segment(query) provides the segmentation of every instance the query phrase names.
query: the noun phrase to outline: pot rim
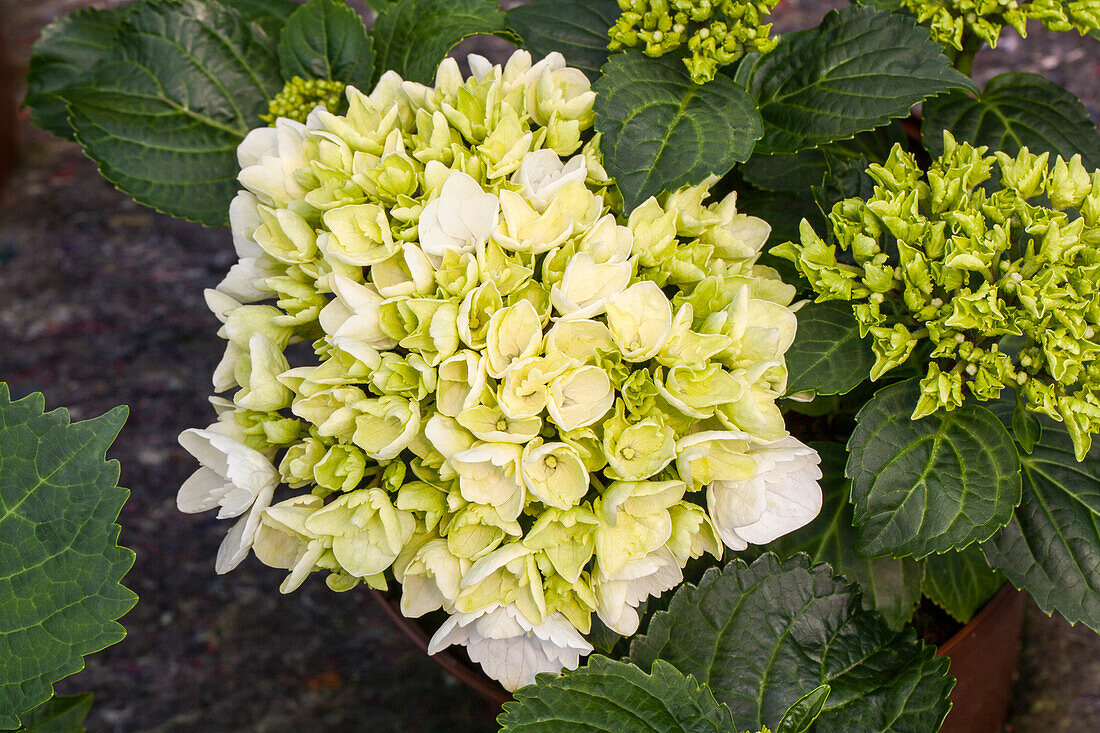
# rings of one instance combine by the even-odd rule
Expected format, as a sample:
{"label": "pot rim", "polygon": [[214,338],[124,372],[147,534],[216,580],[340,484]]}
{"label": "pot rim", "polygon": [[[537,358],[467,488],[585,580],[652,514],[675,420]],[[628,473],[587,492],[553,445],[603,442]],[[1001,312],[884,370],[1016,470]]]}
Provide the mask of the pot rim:
{"label": "pot rim", "polygon": [[1022,593],[1007,581],[996,594],[965,624],[946,641],[938,646],[936,654],[942,656],[948,656],[989,617],[999,612],[1003,608],[1015,601]]}

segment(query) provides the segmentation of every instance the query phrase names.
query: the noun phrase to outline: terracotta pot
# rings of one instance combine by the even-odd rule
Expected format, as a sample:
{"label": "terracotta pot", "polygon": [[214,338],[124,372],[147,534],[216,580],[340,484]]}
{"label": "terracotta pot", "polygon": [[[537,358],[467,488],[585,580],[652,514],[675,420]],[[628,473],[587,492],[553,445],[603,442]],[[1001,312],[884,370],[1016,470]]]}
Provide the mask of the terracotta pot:
{"label": "terracotta pot", "polygon": [[950,673],[958,680],[950,696],[953,705],[940,733],[999,733],[1003,728],[1014,692],[1026,595],[1006,584],[979,612],[971,621],[939,648],[938,654],[950,657]]}

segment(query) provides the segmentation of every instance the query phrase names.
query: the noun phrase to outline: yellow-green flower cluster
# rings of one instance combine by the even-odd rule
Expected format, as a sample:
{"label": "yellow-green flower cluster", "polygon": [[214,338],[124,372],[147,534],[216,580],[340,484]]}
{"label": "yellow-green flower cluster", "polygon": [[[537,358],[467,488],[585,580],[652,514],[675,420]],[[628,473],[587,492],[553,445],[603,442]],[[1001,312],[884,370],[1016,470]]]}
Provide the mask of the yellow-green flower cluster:
{"label": "yellow-green flower cluster", "polygon": [[609,31],[611,51],[625,47],[642,46],[645,54],[656,57],[687,47],[684,62],[696,83],[702,84],[713,79],[719,67],[731,64],[748,51],[770,52],[778,41],[769,37],[771,25],[761,23],[780,0],[618,0],[623,13]]}
{"label": "yellow-green flower cluster", "polygon": [[[836,204],[829,216],[837,246],[825,243],[803,220],[800,243],[785,243],[772,252],[793,261],[818,294],[818,300],[851,300],[863,335],[872,337],[876,361],[870,375],[873,380],[908,360],[922,340],[930,343],[929,363],[913,418],[961,405],[968,394],[979,400],[995,399],[1006,386],[1019,390],[1029,410],[1066,422],[1080,461],[1100,425],[1100,171],[1086,171],[1079,156],[1049,164],[1048,154],[1033,155],[1025,147],[1016,157],[958,143],[945,131],[945,150],[924,175],[913,156],[896,146],[885,166],[873,165],[867,171],[877,184],[870,200],[851,198]],[[1000,186],[988,184],[995,167],[1000,171]]]}
{"label": "yellow-green flower cluster", "polygon": [[[821,504],[816,453],[787,435],[775,401],[786,389],[784,354],[794,337],[793,289],[756,261],[771,228],[761,220],[737,213],[734,196],[704,204],[713,181],[654,198],[626,216],[591,135],[593,94],[585,76],[554,53],[538,63],[519,51],[503,67],[471,55],[469,79],[448,59],[429,88],[387,73],[368,96],[349,86],[346,116],[315,109],[304,124],[285,119],[250,133],[238,150],[243,186],[229,213],[240,261],[208,299],[229,344],[213,381],[233,399],[218,399],[219,423],[187,434],[186,444],[205,466],[179,495],[185,512],[222,506],[225,517],[249,511],[230,535],[219,568],[231,568],[251,547],[262,562],[291,571],[282,589],[292,591],[314,570],[326,570],[332,589],[402,583],[402,611],[412,617],[441,608],[451,616],[432,642],[434,650],[459,642],[495,677],[514,688],[538,672],[577,665],[594,612],[620,634],[634,633],[639,602],[676,585],[689,558],[770,540],[811,520]],[[272,475],[290,488],[289,497],[273,499]]]}
{"label": "yellow-green flower cluster", "polygon": [[903,0],[903,6],[914,14],[920,22],[930,26],[933,39],[944,45],[963,51],[968,38],[973,37],[995,47],[1001,31],[1005,25],[1011,26],[1022,36],[1026,37],[1026,26],[1029,21],[1037,21],[1050,30],[1063,32],[1076,29],[1082,36],[1100,28],[1100,0]]}
{"label": "yellow-green flower cluster", "polygon": [[295,76],[286,82],[283,89],[270,101],[268,114],[260,116],[263,121],[272,124],[279,118],[285,118],[304,123],[309,114],[319,104],[331,112],[338,111],[343,100],[345,86],[344,82],[314,79],[308,80]]}

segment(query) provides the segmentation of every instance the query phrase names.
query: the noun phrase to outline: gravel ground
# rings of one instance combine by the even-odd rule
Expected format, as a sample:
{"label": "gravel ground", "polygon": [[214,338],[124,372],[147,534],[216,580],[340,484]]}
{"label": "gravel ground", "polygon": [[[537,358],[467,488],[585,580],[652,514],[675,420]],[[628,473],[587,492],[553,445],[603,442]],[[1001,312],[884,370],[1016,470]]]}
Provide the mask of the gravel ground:
{"label": "gravel ground", "polygon": [[[20,128],[21,163],[0,198],[0,374],[17,396],[41,390],[50,406],[68,405],[77,420],[94,416],[119,403],[130,404],[131,416],[111,455],[122,463],[121,483],[133,492],[121,516],[121,542],[137,551],[137,562],[126,582],[142,599],[124,621],[130,633],[124,642],[88,659],[87,670],[60,685],[63,692],[93,690],[97,699],[89,724],[94,731],[438,731],[493,731],[493,710],[459,685],[398,634],[363,592],[336,594],[314,581],[288,597],[277,593],[282,574],[249,560],[227,577],[213,574],[213,558],[226,526],[209,516],[183,516],[174,509],[175,490],[196,466],[175,442],[179,431],[211,421],[209,377],[223,349],[215,320],[203,305],[202,289],[216,284],[233,259],[228,233],[178,222],[138,206],[107,184],[75,146],[32,129],[24,116]],[[1100,639],[1087,629],[1048,619],[1032,606],[1028,614],[1016,709],[1007,731],[1100,731]],[[1036,70],[1081,96],[1096,117],[1100,109],[1100,46],[1071,34],[1049,34],[1038,30],[1024,42],[1007,33],[998,50],[981,54],[975,72],[981,81],[1005,70]],[[14,60],[21,62],[41,26],[56,14],[87,3],[76,0],[0,0],[0,16]],[[811,26],[835,3],[786,0],[776,15],[783,29]]]}

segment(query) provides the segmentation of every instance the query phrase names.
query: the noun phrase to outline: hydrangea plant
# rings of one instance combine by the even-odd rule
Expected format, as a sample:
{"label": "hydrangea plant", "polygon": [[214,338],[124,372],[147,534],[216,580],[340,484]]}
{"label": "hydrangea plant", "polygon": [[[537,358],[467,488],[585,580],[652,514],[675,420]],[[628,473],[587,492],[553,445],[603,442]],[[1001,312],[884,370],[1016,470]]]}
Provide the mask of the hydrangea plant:
{"label": "hydrangea plant", "polygon": [[[595,720],[640,730],[624,709],[655,730],[936,731],[949,710],[947,662],[906,626],[922,596],[964,624],[1006,580],[1032,592],[1041,608],[1100,630],[1100,484],[1091,436],[1098,428],[1096,262],[1100,137],[1081,102],[1040,76],[1008,73],[979,89],[968,76],[976,49],[1031,17],[1059,30],[1096,28],[1091,3],[869,3],[830,13],[817,28],[771,37],[765,2],[533,0],[505,12],[491,0],[382,1],[370,32],[341,0],[259,4],[245,0],[145,0],[117,10],[79,13],[61,21],[37,44],[27,99],[41,125],[79,141],[107,177],[142,203],[211,225],[229,224],[239,262],[205,294],[227,348],[213,376],[215,421],[179,437],[201,466],[179,491],[179,508],[233,520],[214,564],[225,573],[250,556],[288,572],[280,590],[292,592],[319,571],[330,589],[386,592],[405,615],[428,624],[433,654],[457,644],[515,695],[499,719],[505,730],[563,730]],[[445,56],[471,34],[495,34],[520,47],[497,58]],[[922,103],[922,138],[908,115]]]}

